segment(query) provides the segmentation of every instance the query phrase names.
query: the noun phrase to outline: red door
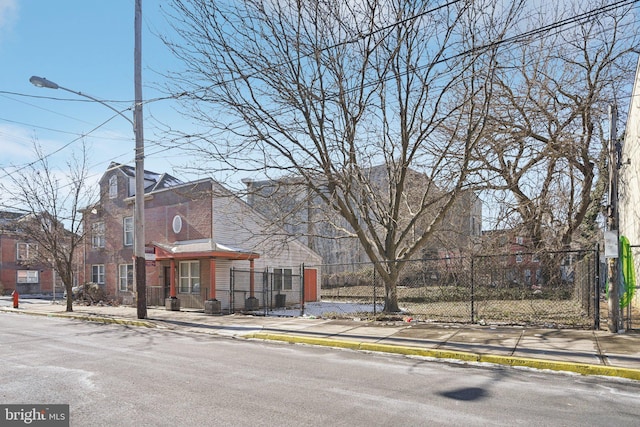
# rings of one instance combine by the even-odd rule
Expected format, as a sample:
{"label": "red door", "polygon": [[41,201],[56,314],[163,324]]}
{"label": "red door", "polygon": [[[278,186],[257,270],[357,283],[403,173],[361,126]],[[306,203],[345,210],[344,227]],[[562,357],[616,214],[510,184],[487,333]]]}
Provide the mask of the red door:
{"label": "red door", "polygon": [[314,302],[318,300],[317,281],[317,269],[304,269],[304,302]]}

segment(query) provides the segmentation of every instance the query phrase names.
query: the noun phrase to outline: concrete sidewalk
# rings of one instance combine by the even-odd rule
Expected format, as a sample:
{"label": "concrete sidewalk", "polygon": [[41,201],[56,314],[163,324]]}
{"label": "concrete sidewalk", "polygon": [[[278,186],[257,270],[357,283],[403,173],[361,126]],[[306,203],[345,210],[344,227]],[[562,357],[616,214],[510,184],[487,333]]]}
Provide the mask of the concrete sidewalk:
{"label": "concrete sidewalk", "polygon": [[153,328],[180,329],[226,336],[309,344],[437,358],[574,372],[579,374],[612,376],[640,380],[640,333],[634,332],[615,334],[604,331],[596,331],[565,329],[539,329],[535,328],[454,324],[449,325],[400,321],[381,321],[333,320],[304,317],[270,317],[239,315],[210,316],[195,310],[168,311],[163,308],[148,308],[148,319],[138,320],[135,306],[90,306],[74,305],[74,313],[65,313],[65,305],[42,301],[28,300],[20,303],[18,310],[4,304],[0,309],[2,313],[42,315]]}

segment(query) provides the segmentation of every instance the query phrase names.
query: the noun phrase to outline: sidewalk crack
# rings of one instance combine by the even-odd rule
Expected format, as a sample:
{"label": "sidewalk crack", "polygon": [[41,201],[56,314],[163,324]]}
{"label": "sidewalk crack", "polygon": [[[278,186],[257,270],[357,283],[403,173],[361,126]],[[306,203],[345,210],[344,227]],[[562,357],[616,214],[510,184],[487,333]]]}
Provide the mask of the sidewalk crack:
{"label": "sidewalk crack", "polygon": [[520,334],[512,350],[511,351],[510,356],[514,356],[515,353],[524,335],[525,332],[524,328],[520,333]]}
{"label": "sidewalk crack", "polygon": [[605,354],[603,354],[597,334],[595,332],[592,332],[596,346],[597,355],[603,365],[608,366],[610,365],[608,358]]}
{"label": "sidewalk crack", "polygon": [[438,349],[443,345],[448,343],[450,339],[451,339],[457,335],[462,329],[457,329],[453,334],[446,338],[446,340],[443,340],[434,347],[436,349]]}

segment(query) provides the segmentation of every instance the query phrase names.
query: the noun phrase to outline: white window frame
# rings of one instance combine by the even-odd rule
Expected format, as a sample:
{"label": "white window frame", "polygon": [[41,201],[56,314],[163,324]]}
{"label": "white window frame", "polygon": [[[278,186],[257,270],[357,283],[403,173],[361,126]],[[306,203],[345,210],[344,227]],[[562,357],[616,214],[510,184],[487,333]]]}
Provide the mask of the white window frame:
{"label": "white window frame", "polygon": [[197,261],[181,261],[179,264],[179,281],[178,292],[184,294],[200,294],[200,262],[196,260]]}
{"label": "white window frame", "polygon": [[16,245],[16,261],[26,261],[34,259],[38,251],[38,245],[34,243],[18,242]]}
{"label": "white window frame", "polygon": [[132,246],[134,243],[134,217],[124,217],[123,220],[123,242],[124,246]]}
{"label": "white window frame", "polygon": [[522,263],[523,261],[523,256],[522,252],[517,252],[515,255],[515,262],[518,263]]}
{"label": "white window frame", "polygon": [[105,248],[105,224],[103,221],[99,221],[92,224],[92,231],[91,240],[93,248]]}
{"label": "white window frame", "polygon": [[92,275],[91,273],[92,282],[100,285],[104,285],[105,283],[105,268],[104,264],[93,264],[92,267]]}
{"label": "white window frame", "polygon": [[109,179],[109,198],[112,199],[116,198],[118,194],[118,182],[117,177],[118,176],[114,175]]}
{"label": "white window frame", "polygon": [[39,283],[39,270],[17,270],[16,279],[16,283]]}
{"label": "white window frame", "polygon": [[118,275],[119,291],[125,292],[133,289],[133,264],[120,264],[118,268]]}
{"label": "white window frame", "polygon": [[273,268],[273,274],[274,290],[281,291],[289,291],[293,290],[292,269],[288,268]]}

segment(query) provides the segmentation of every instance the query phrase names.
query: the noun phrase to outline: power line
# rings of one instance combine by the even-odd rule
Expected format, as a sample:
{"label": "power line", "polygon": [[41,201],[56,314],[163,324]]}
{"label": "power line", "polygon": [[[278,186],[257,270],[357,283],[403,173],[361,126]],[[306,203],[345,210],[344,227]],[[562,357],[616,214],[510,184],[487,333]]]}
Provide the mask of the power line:
{"label": "power line", "polygon": [[[615,10],[638,2],[640,0],[623,0],[594,9],[572,17],[564,19],[506,39],[492,42],[466,50],[455,55],[435,61],[420,68],[436,65],[445,62],[480,51],[507,44],[515,44],[523,40],[556,30],[571,24],[576,24],[591,19],[597,15]],[[454,0],[415,15],[345,41],[324,47],[322,51],[328,50],[353,43],[381,32],[390,30],[404,23],[420,18],[443,8],[459,3],[462,0]],[[6,91],[0,91],[0,94],[20,96],[34,98],[58,100],[77,102],[94,102],[89,100],[29,95]],[[44,157],[41,160],[62,150],[78,140],[87,136],[114,118],[112,117],[87,133],[82,134],[65,145]],[[187,93],[156,98],[145,101],[146,103],[169,99],[175,99],[187,95]],[[209,88],[232,82],[237,79],[233,79],[209,86]],[[21,170],[34,164],[38,161],[38,159],[16,170]],[[128,101],[120,101],[113,100],[104,102],[121,103]],[[364,83],[370,85],[378,84],[379,81]],[[167,151],[173,147],[163,148],[159,152]],[[197,90],[190,93],[194,95],[201,90]],[[357,90],[361,87],[356,87],[349,90]],[[41,128],[54,131],[55,129]],[[64,131],[57,131],[63,133],[69,133]],[[253,75],[260,71],[256,71]]]}
{"label": "power line", "polygon": [[[442,58],[417,68],[419,70],[431,67],[478,52],[486,51],[502,45],[514,45],[522,41],[539,36],[545,33],[549,33],[554,30],[559,30],[558,33],[562,32],[561,28],[571,24],[579,25],[580,22],[588,20],[600,14],[608,12],[636,3],[640,0],[622,0],[613,4],[600,7],[578,15],[568,18],[502,40],[491,42],[475,47],[466,50],[451,56]],[[396,77],[388,77],[388,78],[376,80],[351,89],[348,91],[357,91],[364,87],[373,86],[377,85],[380,81],[388,81]],[[414,70],[400,73],[401,77]]]}
{"label": "power line", "polygon": [[[580,14],[551,23],[520,34],[515,35],[504,40],[492,42],[471,48],[452,56],[440,59],[431,63],[422,66],[416,69],[418,70],[442,63],[480,51],[487,50],[502,45],[509,45],[514,46],[523,41],[538,38],[545,34],[556,35],[574,28],[585,22],[594,18],[604,13],[611,12],[620,8],[634,4],[640,0],[622,0],[615,3],[599,7]],[[357,91],[364,87],[377,85],[381,81],[392,79],[396,77],[389,77],[385,79],[377,79],[346,90],[345,92],[350,92]],[[233,82],[235,79],[228,79],[230,80],[214,84],[201,90],[205,91],[211,88]],[[285,114],[289,112],[297,111],[292,107],[287,107],[273,114]],[[240,123],[237,127],[221,129],[219,135],[229,130],[233,131],[241,129],[244,125]],[[623,25],[633,27],[637,24],[637,20]],[[631,34],[620,39],[624,40],[628,38],[637,37],[637,34]],[[607,29],[603,28],[600,32],[596,33],[601,35],[606,33]],[[447,73],[444,73],[438,77],[445,80]],[[415,70],[408,70],[400,75],[406,75]],[[332,46],[338,46],[345,43],[352,43],[353,39],[349,41]],[[412,17],[399,22],[406,22],[414,17]],[[619,30],[620,33],[624,35],[624,31]],[[385,27],[389,29],[392,25]],[[542,46],[537,49],[543,49]],[[287,63],[283,62],[280,65]]]}

